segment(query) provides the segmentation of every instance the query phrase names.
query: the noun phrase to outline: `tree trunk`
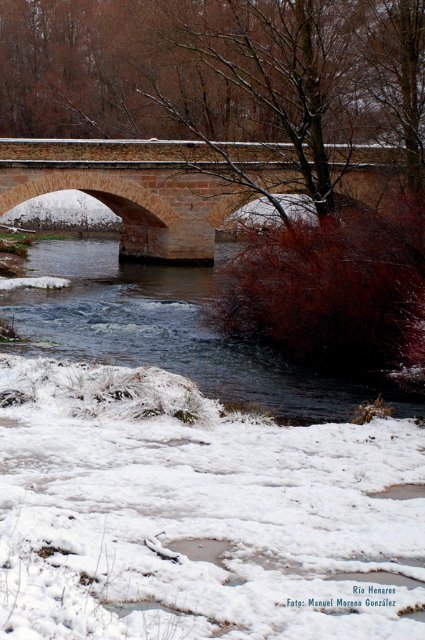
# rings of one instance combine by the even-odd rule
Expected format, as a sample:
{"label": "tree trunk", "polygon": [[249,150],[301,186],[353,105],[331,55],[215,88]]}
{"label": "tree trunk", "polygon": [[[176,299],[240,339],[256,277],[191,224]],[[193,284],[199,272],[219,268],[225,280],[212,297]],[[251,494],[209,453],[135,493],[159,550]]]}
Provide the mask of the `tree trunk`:
{"label": "tree trunk", "polygon": [[307,115],[310,119],[310,126],[307,141],[312,152],[316,186],[316,193],[310,195],[315,199],[318,216],[322,216],[334,212],[334,202],[328,155],[326,151],[324,140],[322,120],[325,97],[321,94],[320,76],[312,38],[312,30],[315,10],[313,0],[296,0],[296,12],[299,26],[300,48],[303,58],[304,65],[306,104]]}
{"label": "tree trunk", "polygon": [[421,190],[423,182],[422,177],[422,168],[421,147],[418,134],[419,130],[418,89],[418,75],[420,59],[419,43],[421,38],[421,31],[424,27],[425,23],[422,11],[423,7],[421,2],[418,3],[414,0],[399,0],[397,21],[399,25],[401,76],[400,80],[403,108],[403,128],[405,144],[407,184],[410,191],[417,192]]}

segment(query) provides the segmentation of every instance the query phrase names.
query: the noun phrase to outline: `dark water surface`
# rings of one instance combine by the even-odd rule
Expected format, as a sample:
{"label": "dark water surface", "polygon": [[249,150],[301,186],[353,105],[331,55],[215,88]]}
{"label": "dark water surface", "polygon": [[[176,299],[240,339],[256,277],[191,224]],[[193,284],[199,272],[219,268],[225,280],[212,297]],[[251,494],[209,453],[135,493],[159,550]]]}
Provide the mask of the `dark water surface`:
{"label": "dark water surface", "polygon": [[[31,344],[3,347],[10,352],[33,356],[67,357],[73,360],[89,360],[129,366],[153,365],[193,378],[205,394],[226,401],[249,403],[268,409],[276,415],[303,420],[345,420],[351,416],[356,405],[367,400],[374,400],[380,392],[396,407],[396,416],[410,416],[425,413],[422,405],[399,392],[356,382],[319,375],[280,360],[267,348],[249,346],[224,339],[200,323],[200,305],[211,297],[210,289],[214,271],[207,267],[191,268],[149,265],[118,264],[118,242],[104,240],[68,240],[39,243],[30,249],[28,265],[31,276],[50,275],[68,277],[73,281],[69,289],[56,291],[22,290],[0,294],[3,315],[14,316],[20,334],[31,338]],[[217,263],[223,260],[234,247],[225,244],[217,246]]]}

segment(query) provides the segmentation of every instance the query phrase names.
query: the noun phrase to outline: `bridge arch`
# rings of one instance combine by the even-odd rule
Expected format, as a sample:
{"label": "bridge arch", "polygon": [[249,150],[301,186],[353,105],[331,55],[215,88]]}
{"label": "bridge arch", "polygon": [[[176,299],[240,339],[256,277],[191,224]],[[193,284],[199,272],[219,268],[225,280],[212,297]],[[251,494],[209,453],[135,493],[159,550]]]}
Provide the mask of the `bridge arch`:
{"label": "bridge arch", "polygon": [[181,212],[177,210],[178,198],[169,197],[170,193],[161,196],[150,186],[143,186],[135,180],[122,177],[114,171],[96,170],[59,170],[43,168],[42,173],[35,168],[31,170],[12,167],[5,181],[8,185],[0,184],[0,216],[16,206],[35,197],[64,190],[74,189],[92,196],[106,205],[122,219],[119,254],[120,260],[147,262],[194,264],[213,264],[214,234],[210,226],[199,221],[182,219]]}
{"label": "bridge arch", "polygon": [[106,205],[115,213],[122,218],[124,223],[132,225],[144,225],[164,228],[168,227],[176,220],[177,216],[162,198],[152,191],[139,185],[135,182],[112,175],[103,175],[97,172],[83,171],[55,171],[36,178],[32,178],[0,194],[0,216],[16,206],[34,197],[57,191],[76,189],[92,196]]}

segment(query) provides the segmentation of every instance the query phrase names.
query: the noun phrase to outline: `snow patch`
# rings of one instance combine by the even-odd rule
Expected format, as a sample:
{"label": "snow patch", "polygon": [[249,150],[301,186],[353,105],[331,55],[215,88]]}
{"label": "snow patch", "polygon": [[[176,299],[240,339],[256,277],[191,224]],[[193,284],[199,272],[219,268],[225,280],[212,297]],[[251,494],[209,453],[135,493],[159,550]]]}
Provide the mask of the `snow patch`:
{"label": "snow patch", "polygon": [[[282,219],[279,213],[272,203],[266,197],[262,197],[254,201],[245,205],[232,214],[227,218],[226,225],[234,225],[244,228],[253,228],[284,225]],[[316,209],[313,200],[309,196],[302,194],[273,194],[283,207],[289,220],[293,222],[299,222],[314,227],[319,225]]]}
{"label": "snow patch", "polygon": [[[110,146],[119,145],[156,145],[173,144],[182,146],[191,145],[207,146],[206,142],[199,140],[191,140],[159,139],[155,138],[145,139],[92,139],[74,138],[70,139],[62,138],[0,138],[0,143],[16,143],[20,144],[27,143],[31,145],[50,143],[48,144],[65,145],[69,144],[76,145],[97,145],[101,144]],[[289,143],[249,142],[227,141],[212,141],[211,144],[221,145],[227,147],[255,147],[271,149],[278,148],[289,149],[293,149],[293,145]],[[354,145],[342,144],[325,144],[325,148],[352,149],[392,149],[396,151],[400,150],[399,146],[382,143],[373,143],[369,144],[358,144]]]}
{"label": "snow patch", "polygon": [[92,228],[100,225],[106,229],[117,229],[121,219],[117,216],[104,204],[92,197],[77,190],[65,190],[50,193],[33,198],[8,211],[2,218],[3,223],[24,227],[36,219],[41,226],[53,226],[59,224],[64,227],[79,227]]}
{"label": "snow patch", "polygon": [[9,291],[21,288],[55,289],[60,289],[68,287],[72,284],[70,280],[57,277],[17,278],[6,278],[0,277],[0,291]]}

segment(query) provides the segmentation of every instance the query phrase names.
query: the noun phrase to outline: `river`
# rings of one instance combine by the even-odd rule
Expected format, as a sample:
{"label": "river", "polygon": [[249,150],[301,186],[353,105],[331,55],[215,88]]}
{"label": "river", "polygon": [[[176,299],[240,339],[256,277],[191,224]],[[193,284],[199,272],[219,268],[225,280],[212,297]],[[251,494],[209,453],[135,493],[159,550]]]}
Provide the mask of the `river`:
{"label": "river", "polygon": [[[240,402],[267,410],[274,414],[301,424],[313,421],[341,421],[349,419],[358,404],[367,400],[374,400],[383,388],[362,382],[325,376],[284,361],[267,348],[255,347],[226,339],[201,324],[200,306],[211,298],[211,285],[215,270],[206,267],[192,268],[118,263],[118,242],[91,239],[42,242],[31,247],[28,260],[29,276],[49,275],[68,277],[72,280],[72,287],[60,291],[20,290],[1,294],[2,315],[14,317],[20,334],[31,338],[30,343],[2,346],[9,352],[34,357],[39,355],[130,366],[153,365],[192,378],[206,395],[228,402]],[[422,414],[424,410],[419,401],[387,386],[383,395],[395,408],[395,415],[402,417]],[[221,262],[232,249],[232,245],[218,244],[216,264]]]}

